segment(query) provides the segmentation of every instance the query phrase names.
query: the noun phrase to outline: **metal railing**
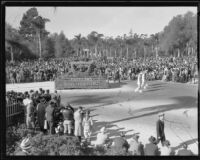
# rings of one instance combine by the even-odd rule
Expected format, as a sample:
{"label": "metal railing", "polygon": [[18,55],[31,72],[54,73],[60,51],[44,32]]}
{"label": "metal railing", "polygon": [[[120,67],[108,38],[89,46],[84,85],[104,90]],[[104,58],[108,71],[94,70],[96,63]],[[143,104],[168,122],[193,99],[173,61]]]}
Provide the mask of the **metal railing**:
{"label": "metal railing", "polygon": [[22,103],[21,105],[18,101],[17,103],[17,100],[13,100],[15,101],[8,101],[6,104],[6,126],[11,126],[9,125],[18,124],[16,123],[24,121],[24,109],[22,105]]}

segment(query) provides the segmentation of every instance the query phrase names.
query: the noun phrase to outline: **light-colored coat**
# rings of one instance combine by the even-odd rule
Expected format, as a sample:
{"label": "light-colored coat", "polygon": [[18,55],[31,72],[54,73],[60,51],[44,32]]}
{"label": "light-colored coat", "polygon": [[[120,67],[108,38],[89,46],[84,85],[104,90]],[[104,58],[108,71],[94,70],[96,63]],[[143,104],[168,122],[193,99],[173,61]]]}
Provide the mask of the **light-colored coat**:
{"label": "light-colored coat", "polygon": [[83,131],[82,126],[82,118],[83,120],[82,113],[81,114],[80,110],[77,110],[74,114],[75,125],[74,134],[76,136],[82,136],[82,129]]}

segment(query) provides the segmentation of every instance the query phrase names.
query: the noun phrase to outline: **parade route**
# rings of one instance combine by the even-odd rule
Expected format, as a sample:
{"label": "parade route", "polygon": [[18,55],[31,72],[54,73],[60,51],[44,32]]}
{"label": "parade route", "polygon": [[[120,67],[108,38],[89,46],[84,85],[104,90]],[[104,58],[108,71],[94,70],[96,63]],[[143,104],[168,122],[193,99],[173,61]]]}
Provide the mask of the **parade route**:
{"label": "parade route", "polygon": [[[198,101],[197,97],[198,89],[198,85],[178,83],[170,83],[158,81],[153,81],[149,82],[149,87],[141,93],[135,93],[134,90],[137,86],[135,81],[123,81],[119,87],[116,85],[112,84],[110,89],[84,89],[62,90],[57,92],[61,95],[61,103],[65,104],[68,102],[74,107],[82,106],[85,109],[90,109],[94,124],[93,128],[92,141],[94,141],[97,133],[101,127],[106,126],[111,138],[118,136],[121,131],[124,131],[128,140],[129,141],[133,133],[140,132],[140,140],[144,144],[148,142],[148,139],[151,135],[156,136],[156,122],[158,118],[158,112],[165,112],[165,117],[167,121],[165,123],[165,131],[166,137],[171,143],[171,147],[174,147],[175,150],[180,148],[180,143],[184,142],[188,143],[190,149],[196,154],[198,153],[197,139],[198,137],[198,109],[197,111]],[[54,91],[54,82],[42,82],[40,83],[10,84],[6,84],[6,91],[11,90],[24,92],[31,89],[38,90],[39,88],[48,89],[52,92]]]}

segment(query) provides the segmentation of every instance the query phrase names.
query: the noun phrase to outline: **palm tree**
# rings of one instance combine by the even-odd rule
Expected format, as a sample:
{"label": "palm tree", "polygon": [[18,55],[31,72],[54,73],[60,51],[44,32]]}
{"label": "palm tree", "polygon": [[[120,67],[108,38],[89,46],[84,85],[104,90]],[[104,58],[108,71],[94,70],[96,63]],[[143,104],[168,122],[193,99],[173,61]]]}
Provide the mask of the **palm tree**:
{"label": "palm tree", "polygon": [[103,36],[103,34],[99,34],[95,31],[93,31],[87,36],[90,43],[91,45],[92,43],[95,49],[95,56],[97,56],[98,50],[97,49],[99,44],[100,46],[101,39]]}
{"label": "palm tree", "polygon": [[77,34],[79,35],[75,35],[75,41],[77,44],[78,45],[77,56],[80,56],[81,50],[82,41],[82,37],[81,34]]}
{"label": "palm tree", "polygon": [[34,17],[34,20],[32,22],[32,23],[36,30],[37,38],[38,36],[39,51],[40,58],[42,58],[41,52],[42,53],[41,38],[41,33],[42,31],[45,27],[45,23],[50,21],[50,20],[46,18],[42,18],[41,16]]}

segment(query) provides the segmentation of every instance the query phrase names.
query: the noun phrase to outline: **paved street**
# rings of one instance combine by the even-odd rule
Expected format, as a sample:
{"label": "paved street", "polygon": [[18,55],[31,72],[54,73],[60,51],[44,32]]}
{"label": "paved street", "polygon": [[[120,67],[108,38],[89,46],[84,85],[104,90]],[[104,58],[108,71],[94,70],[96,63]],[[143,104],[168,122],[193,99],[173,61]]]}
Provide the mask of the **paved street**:
{"label": "paved street", "polygon": [[[61,94],[63,104],[69,102],[74,107],[82,106],[86,109],[90,109],[93,117],[94,123],[92,139],[94,142],[96,133],[102,126],[106,126],[111,138],[119,135],[120,131],[125,131],[129,141],[133,132],[140,132],[140,140],[144,143],[148,142],[148,139],[151,135],[156,136],[156,127],[157,113],[162,111],[166,113],[165,131],[167,140],[170,140],[172,147],[179,148],[180,143],[184,141],[188,143],[193,152],[197,153],[197,148],[196,141],[198,136],[197,129],[198,131],[197,120],[197,94],[198,90],[197,85],[166,82],[156,81],[149,82],[149,87],[142,93],[135,93],[134,90],[136,87],[136,81],[124,81],[119,88],[116,84],[111,84],[111,89],[88,90],[78,89],[70,90],[63,90],[58,92]],[[52,91],[54,90],[54,86],[53,82],[42,82],[44,83],[24,84],[14,85],[10,84],[6,86],[8,90],[17,90],[23,91],[33,89],[44,88],[48,88]]]}

